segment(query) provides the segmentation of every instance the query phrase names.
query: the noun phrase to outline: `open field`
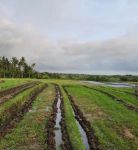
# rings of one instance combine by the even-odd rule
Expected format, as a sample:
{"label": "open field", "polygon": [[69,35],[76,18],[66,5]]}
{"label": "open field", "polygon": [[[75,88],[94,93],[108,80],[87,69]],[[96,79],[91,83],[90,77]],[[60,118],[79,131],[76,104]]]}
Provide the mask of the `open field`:
{"label": "open field", "polygon": [[44,150],[42,149],[51,150],[60,149],[67,150],[117,150],[138,150],[138,112],[136,111],[138,107],[138,98],[134,93],[134,88],[116,88],[83,83],[78,81],[66,80],[46,80],[16,79],[4,79],[4,82],[0,83],[0,91],[1,95],[0,99],[3,103],[0,103],[0,150]]}

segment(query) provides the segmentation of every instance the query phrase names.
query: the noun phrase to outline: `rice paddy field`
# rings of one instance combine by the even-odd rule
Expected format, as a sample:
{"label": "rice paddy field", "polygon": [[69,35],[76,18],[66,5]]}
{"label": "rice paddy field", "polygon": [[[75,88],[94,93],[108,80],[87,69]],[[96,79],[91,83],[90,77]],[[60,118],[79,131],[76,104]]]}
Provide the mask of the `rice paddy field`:
{"label": "rice paddy field", "polygon": [[138,98],[135,94],[134,88],[130,87],[115,87],[105,86],[70,80],[43,80],[21,79],[0,79],[0,150],[138,150]]}

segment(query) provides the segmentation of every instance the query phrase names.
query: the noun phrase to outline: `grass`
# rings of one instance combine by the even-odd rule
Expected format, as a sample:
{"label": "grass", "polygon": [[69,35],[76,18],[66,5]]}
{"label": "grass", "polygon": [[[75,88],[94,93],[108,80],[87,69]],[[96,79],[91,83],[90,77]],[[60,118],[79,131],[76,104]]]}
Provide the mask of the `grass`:
{"label": "grass", "polygon": [[70,93],[72,94],[75,99],[76,102],[87,118],[91,123],[91,124],[95,131],[96,135],[100,141],[100,145],[103,149],[108,150],[110,149],[125,150],[131,149],[136,150],[138,149],[138,115],[134,112],[128,110],[123,106],[110,98],[106,95],[97,91],[80,86],[75,85],[67,88]]}
{"label": "grass", "polygon": [[121,90],[117,88],[108,87],[104,86],[94,86],[94,88],[102,90],[115,96],[120,99],[124,100],[126,103],[137,106],[138,108],[138,101],[137,97],[132,95],[128,93],[126,93],[126,91],[130,91],[130,89],[125,88],[121,88]]}
{"label": "grass", "polygon": [[[66,80],[60,80],[52,79],[50,80],[38,80],[47,83],[54,83],[59,84],[63,94],[64,99],[65,115],[65,120],[68,132],[72,145],[75,150],[84,150],[85,148],[74,116],[70,102],[67,96],[62,87],[62,85],[68,85],[67,89],[71,94],[74,98],[75,102],[79,107],[86,117],[90,122],[100,143],[100,147],[104,150],[138,150],[138,115],[136,112],[129,110],[121,104],[117,102],[107,95],[92,89],[84,88],[86,87],[81,86],[82,83],[78,81]],[[54,93],[54,86],[50,85],[48,88],[38,95],[36,99],[33,103],[31,110],[25,114],[23,118],[11,132],[1,139],[0,144],[0,149],[5,150],[20,150],[24,149],[31,150],[41,150],[48,147],[45,143],[46,138],[46,134],[44,130],[48,118],[51,112],[51,106],[53,102],[55,94]],[[19,94],[15,97],[4,103],[0,107],[0,128],[10,117],[11,119],[12,114],[18,112],[31,95],[37,91],[43,84],[40,84]],[[133,93],[135,89],[129,88],[117,88],[102,86],[98,86],[94,85],[95,88],[103,90],[110,93],[117,97],[123,99],[127,103],[135,105],[137,108],[138,104],[138,101],[135,96],[134,96],[125,92]],[[0,83],[0,90],[4,90],[33,80],[27,79],[3,79],[6,81],[4,83]]]}
{"label": "grass", "polygon": [[67,128],[67,131],[69,135],[69,137],[71,141],[72,146],[74,150],[85,150],[85,148],[82,140],[81,135],[80,133],[75,119],[74,116],[73,112],[72,107],[68,98],[63,89],[62,87],[61,90],[63,94],[64,99],[65,115],[65,120]]}
{"label": "grass", "polygon": [[24,105],[26,101],[27,102],[30,98],[31,96],[37,92],[37,90],[41,89],[44,84],[42,84],[44,83],[40,84],[30,89],[26,90],[23,92],[17,95],[17,96],[2,104],[0,108],[0,127],[2,127],[11,117],[19,112]]}
{"label": "grass", "polygon": [[41,150],[45,148],[46,148],[45,142],[46,138],[45,128],[47,121],[48,118],[51,112],[52,105],[54,98],[54,88],[51,84],[49,87],[45,89],[42,93],[40,93],[34,102],[31,110],[25,115],[23,119],[13,131],[11,134],[6,135],[4,139],[1,140],[0,145],[0,149],[4,149],[4,150],[8,149],[13,150],[17,149],[20,150],[24,149],[31,150],[31,149],[36,150]]}
{"label": "grass", "polygon": [[29,81],[25,79],[4,79],[5,82],[1,83],[0,84],[0,91],[6,90],[11,88],[25,83]]}

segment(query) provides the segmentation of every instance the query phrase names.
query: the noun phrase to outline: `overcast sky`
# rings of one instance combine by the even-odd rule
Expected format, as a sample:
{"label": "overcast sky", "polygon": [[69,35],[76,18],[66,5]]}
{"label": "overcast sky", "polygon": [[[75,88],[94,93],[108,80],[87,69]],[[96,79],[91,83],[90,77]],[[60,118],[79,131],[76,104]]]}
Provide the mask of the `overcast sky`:
{"label": "overcast sky", "polygon": [[40,71],[60,72],[81,73],[104,74],[138,74],[138,0],[0,0],[0,56],[5,56],[9,57],[16,56],[18,57],[25,56],[29,62],[36,62],[37,64],[36,68]]}

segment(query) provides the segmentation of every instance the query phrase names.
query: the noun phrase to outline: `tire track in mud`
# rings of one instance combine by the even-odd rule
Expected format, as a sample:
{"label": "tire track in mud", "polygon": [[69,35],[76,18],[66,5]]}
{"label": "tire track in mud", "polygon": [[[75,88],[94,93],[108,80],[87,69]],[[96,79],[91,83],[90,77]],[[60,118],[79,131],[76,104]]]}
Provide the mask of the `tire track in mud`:
{"label": "tire track in mud", "polygon": [[60,98],[60,104],[61,114],[61,118],[60,123],[61,129],[60,127],[61,137],[59,138],[62,138],[61,145],[61,149],[64,150],[73,150],[67,131],[67,129],[65,121],[65,116],[64,103],[62,94],[60,89],[58,85],[55,85],[55,99],[52,107],[52,109],[53,107],[52,112],[47,125],[46,127],[47,139],[46,138],[47,148],[49,150],[56,150],[57,146],[56,145],[56,141],[57,139],[55,137],[55,130],[57,129],[55,129],[57,113],[57,104]]}
{"label": "tire track in mud", "polygon": [[20,110],[21,111],[15,112],[13,113],[11,118],[4,123],[0,128],[0,139],[2,138],[7,134],[11,132],[13,128],[15,128],[17,124],[21,121],[24,115],[31,109],[33,101],[35,100],[39,93],[40,93],[49,85],[44,84],[43,86],[34,93],[33,93],[29,99],[28,99]]}
{"label": "tire track in mud", "polygon": [[82,86],[89,89],[92,89],[99,92],[104,94],[110,97],[114,100],[125,106],[128,110],[130,110],[134,111],[138,113],[138,108],[133,105],[126,103],[125,100],[119,98],[105,91],[91,87],[84,85]]}
{"label": "tire track in mud", "polygon": [[31,82],[33,83],[29,83],[13,88],[15,89],[11,88],[13,89],[9,89],[0,93],[1,95],[0,100],[0,104],[1,104],[7,101],[12,98],[13,98],[20,93],[30,88],[31,88],[36,85],[40,83],[41,82]]}
{"label": "tire track in mud", "polygon": [[90,122],[88,121],[87,120],[79,108],[75,103],[75,101],[74,101],[72,96],[70,95],[66,89],[66,86],[63,86],[63,88],[69,99],[71,103],[73,110],[75,114],[75,117],[85,132],[88,140],[89,145],[89,149],[92,150],[100,150],[99,145],[98,139],[96,138],[95,133],[92,127],[91,126]]}

